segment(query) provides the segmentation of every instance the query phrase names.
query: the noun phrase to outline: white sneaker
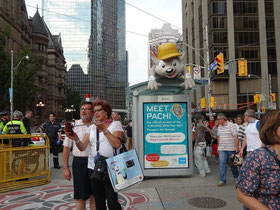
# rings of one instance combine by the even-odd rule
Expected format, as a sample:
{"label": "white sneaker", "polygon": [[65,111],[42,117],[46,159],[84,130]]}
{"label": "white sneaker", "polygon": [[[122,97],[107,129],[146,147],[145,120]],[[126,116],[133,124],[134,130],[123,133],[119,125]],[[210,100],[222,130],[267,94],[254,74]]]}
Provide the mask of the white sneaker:
{"label": "white sneaker", "polygon": [[222,181],[220,181],[217,186],[217,187],[221,187],[225,185],[226,184]]}
{"label": "white sneaker", "polygon": [[208,174],[211,173],[211,170],[209,170],[205,172]]}
{"label": "white sneaker", "polygon": [[200,174],[201,177],[206,177],[206,176],[205,172],[204,174]]}

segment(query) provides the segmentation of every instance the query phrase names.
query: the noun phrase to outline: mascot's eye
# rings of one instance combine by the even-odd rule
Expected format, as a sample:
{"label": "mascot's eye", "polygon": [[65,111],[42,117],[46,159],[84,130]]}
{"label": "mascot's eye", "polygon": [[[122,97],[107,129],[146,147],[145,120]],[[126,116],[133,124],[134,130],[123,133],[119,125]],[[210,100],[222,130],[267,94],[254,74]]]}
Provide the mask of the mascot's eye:
{"label": "mascot's eye", "polygon": [[180,62],[176,59],[172,61],[172,66],[174,66],[174,67],[178,65],[179,63]]}
{"label": "mascot's eye", "polygon": [[164,61],[161,60],[159,63],[159,66],[163,68],[165,68],[166,65]]}

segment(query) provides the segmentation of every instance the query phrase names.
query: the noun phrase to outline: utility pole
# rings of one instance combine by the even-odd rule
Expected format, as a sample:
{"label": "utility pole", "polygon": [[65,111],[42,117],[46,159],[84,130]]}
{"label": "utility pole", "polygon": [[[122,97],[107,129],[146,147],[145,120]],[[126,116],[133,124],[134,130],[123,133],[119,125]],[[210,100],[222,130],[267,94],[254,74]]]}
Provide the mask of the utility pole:
{"label": "utility pole", "polygon": [[11,50],[11,83],[10,98],[10,120],[14,119],[13,118],[13,77],[14,79],[13,72],[13,68],[14,70],[13,65],[13,50]]}
{"label": "utility pole", "polygon": [[211,83],[209,67],[209,53],[208,36],[208,26],[206,23],[205,28],[205,40],[206,56],[206,61],[207,65],[205,69],[207,71],[208,87],[208,106],[209,114],[209,118],[210,120],[212,116],[212,112],[210,104],[212,88],[211,87]]}

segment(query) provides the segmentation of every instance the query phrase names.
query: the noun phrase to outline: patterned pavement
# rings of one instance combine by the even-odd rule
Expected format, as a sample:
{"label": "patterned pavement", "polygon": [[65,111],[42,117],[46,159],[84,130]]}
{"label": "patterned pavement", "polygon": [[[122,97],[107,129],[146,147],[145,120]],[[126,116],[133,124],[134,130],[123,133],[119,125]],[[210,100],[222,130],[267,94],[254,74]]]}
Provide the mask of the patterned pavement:
{"label": "patterned pavement", "polygon": [[[75,201],[73,198],[73,185],[54,185],[50,186],[42,186],[33,191],[32,188],[27,189],[8,192],[0,195],[0,210],[8,210],[12,209],[19,210],[25,209],[32,210],[66,210],[75,209]],[[123,192],[119,194],[119,201],[121,204],[123,209],[132,210],[136,210],[135,205],[144,204],[150,202],[147,196],[141,193]]]}

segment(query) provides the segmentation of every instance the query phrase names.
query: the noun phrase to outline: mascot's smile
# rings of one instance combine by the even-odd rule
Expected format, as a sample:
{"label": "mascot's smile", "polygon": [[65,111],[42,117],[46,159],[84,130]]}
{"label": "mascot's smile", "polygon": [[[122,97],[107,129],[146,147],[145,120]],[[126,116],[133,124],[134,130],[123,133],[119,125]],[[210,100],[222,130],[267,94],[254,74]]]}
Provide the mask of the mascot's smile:
{"label": "mascot's smile", "polygon": [[170,68],[165,71],[169,74],[168,77],[171,78],[172,78],[176,76],[176,70],[172,69],[174,68]]}

